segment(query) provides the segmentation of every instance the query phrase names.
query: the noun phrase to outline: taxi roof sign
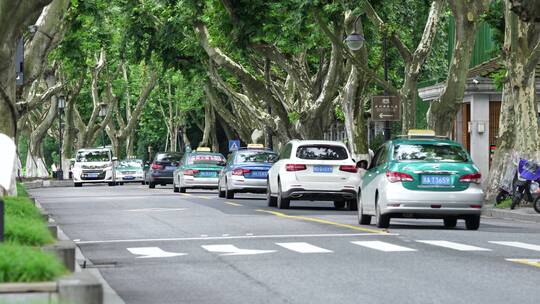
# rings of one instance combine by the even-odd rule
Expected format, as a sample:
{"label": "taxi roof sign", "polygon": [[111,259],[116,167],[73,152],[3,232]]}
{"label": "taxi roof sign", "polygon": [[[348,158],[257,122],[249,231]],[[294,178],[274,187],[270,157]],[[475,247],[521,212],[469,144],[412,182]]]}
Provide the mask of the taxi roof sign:
{"label": "taxi roof sign", "polygon": [[195,150],[198,152],[211,152],[211,149],[208,147],[199,147]]}
{"label": "taxi roof sign", "polygon": [[412,129],[410,130],[409,130],[407,135],[409,136],[426,137],[435,137],[435,131],[431,130],[423,129]]}
{"label": "taxi roof sign", "polygon": [[259,144],[251,143],[253,144],[248,144],[247,147],[249,149],[263,149],[264,147],[264,145],[263,144]]}

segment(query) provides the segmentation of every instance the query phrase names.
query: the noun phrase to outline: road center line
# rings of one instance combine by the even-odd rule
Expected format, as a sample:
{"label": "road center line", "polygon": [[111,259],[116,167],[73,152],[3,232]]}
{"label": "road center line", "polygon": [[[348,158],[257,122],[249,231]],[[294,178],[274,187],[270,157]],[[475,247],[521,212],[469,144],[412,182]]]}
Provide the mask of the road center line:
{"label": "road center line", "polygon": [[198,237],[176,238],[169,238],[127,239],[108,240],[86,241],[78,241],[74,243],[79,244],[94,244],[117,243],[126,243],[149,242],[177,241],[188,241],[211,240],[218,240],[241,239],[254,239],[277,238],[298,238],[321,237],[346,237],[369,236],[378,236],[385,235],[383,236],[397,235],[399,234],[384,233],[386,234],[362,233],[351,233],[349,234],[309,234],[275,235],[249,235],[221,237]]}
{"label": "road center line", "polygon": [[231,202],[223,202],[226,204],[234,206],[244,206],[242,204]]}
{"label": "road center line", "polygon": [[318,218],[299,216],[288,215],[284,213],[273,211],[259,209],[255,211],[262,212],[272,214],[283,218],[301,220],[326,224],[335,226],[345,228],[377,234],[390,234],[385,231],[367,228],[340,223],[322,219]]}

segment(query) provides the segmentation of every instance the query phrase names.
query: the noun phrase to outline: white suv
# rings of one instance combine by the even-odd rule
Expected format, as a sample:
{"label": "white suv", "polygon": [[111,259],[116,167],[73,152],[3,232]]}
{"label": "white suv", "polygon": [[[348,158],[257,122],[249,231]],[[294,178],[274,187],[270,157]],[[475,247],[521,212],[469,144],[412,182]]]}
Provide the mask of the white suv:
{"label": "white suv", "polygon": [[107,148],[91,148],[78,150],[72,170],[72,176],[75,187],[81,187],[83,183],[108,183],[110,187],[116,185],[115,163],[117,159],[113,157],[111,149]]}
{"label": "white suv", "polygon": [[289,208],[291,200],[328,201],[333,201],[337,210],[347,206],[351,210],[356,210],[357,206],[356,198],[360,183],[360,176],[357,172],[357,168],[344,143],[332,141],[321,141],[293,140],[286,144],[279,155],[279,159],[272,167],[269,172],[267,194],[268,206],[283,209]]}

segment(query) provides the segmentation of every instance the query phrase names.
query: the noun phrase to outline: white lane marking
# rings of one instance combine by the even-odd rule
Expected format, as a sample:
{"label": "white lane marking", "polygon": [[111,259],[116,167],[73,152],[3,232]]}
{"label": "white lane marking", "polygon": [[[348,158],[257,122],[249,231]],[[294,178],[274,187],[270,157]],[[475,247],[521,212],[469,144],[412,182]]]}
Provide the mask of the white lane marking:
{"label": "white lane marking", "polygon": [[316,246],[310,244],[305,242],[289,242],[285,243],[276,243],[276,245],[280,246],[293,251],[301,253],[329,253],[333,252],[333,251]]}
{"label": "white lane marking", "polygon": [[209,240],[242,239],[275,238],[283,238],[314,237],[345,237],[368,236],[395,236],[400,235],[395,233],[382,234],[366,233],[358,233],[356,234],[309,234],[287,235],[253,235],[221,237],[196,237],[174,238],[163,238],[131,239],[102,240],[90,241],[79,241],[75,243],[80,244],[94,244],[117,243],[147,242],[175,241],[186,241]]}
{"label": "white lane marking", "polygon": [[174,211],[182,211],[187,209],[185,208],[145,208],[141,209],[133,209],[127,210],[125,211],[134,212],[155,212]]}
{"label": "white lane marking", "polygon": [[483,248],[470,245],[463,244],[454,242],[437,240],[418,240],[415,242],[418,242],[423,243],[435,246],[443,247],[460,251],[491,251],[491,249]]}
{"label": "white lane marking", "polygon": [[540,245],[537,245],[520,242],[502,241],[489,241],[489,243],[490,243],[507,246],[515,247],[519,248],[532,250],[536,251],[540,251]]}
{"label": "white lane marking", "polygon": [[126,249],[135,255],[141,255],[136,258],[160,258],[173,257],[187,255],[186,253],[181,253],[169,252],[165,251],[158,247],[136,247],[132,248],[128,248]]}
{"label": "white lane marking", "polygon": [[416,251],[416,249],[414,249],[389,243],[380,241],[352,241],[353,244],[373,249],[386,252],[399,252]]}
{"label": "white lane marking", "polygon": [[201,247],[210,252],[221,253],[220,255],[224,256],[235,255],[252,255],[269,253],[276,252],[276,250],[260,250],[246,249],[242,249],[230,244],[225,244],[221,245],[202,245]]}

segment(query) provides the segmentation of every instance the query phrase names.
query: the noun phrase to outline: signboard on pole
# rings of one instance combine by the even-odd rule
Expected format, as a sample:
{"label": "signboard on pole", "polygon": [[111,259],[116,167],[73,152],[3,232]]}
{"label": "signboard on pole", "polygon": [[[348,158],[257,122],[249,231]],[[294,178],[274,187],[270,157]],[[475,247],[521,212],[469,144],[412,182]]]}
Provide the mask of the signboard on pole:
{"label": "signboard on pole", "polygon": [[235,151],[239,149],[240,147],[240,140],[229,140],[228,149],[229,147],[229,152]]}
{"label": "signboard on pole", "polygon": [[400,117],[401,111],[399,98],[396,96],[374,96],[372,99],[372,109],[371,111],[372,115],[371,117],[373,121],[398,121],[402,118]]}

